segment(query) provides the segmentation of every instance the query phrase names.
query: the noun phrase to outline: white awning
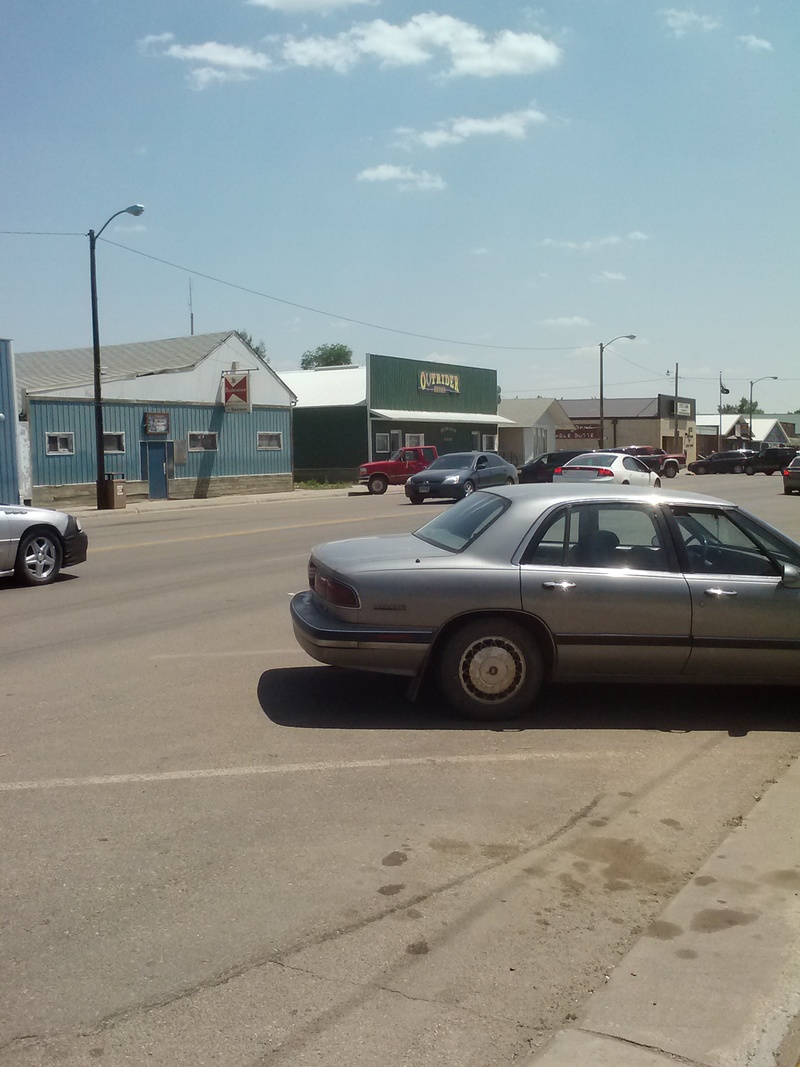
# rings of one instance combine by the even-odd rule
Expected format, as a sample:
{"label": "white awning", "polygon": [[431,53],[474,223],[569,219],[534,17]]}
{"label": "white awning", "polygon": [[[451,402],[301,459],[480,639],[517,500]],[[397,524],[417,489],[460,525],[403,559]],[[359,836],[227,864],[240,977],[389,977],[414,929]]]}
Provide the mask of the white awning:
{"label": "white awning", "polygon": [[370,414],[379,418],[399,422],[418,421],[444,423],[466,423],[492,425],[514,425],[513,421],[498,415],[479,413],[422,411],[378,409],[370,409]]}

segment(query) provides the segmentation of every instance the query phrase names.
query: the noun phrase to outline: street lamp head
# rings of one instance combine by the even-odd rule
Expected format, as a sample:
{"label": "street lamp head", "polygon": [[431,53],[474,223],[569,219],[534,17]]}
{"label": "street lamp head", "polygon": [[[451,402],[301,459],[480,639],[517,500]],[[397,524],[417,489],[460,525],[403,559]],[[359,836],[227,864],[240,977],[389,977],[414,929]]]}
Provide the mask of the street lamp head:
{"label": "street lamp head", "polygon": [[143,205],[138,204],[134,204],[124,209],[124,212],[138,217],[138,216],[142,215],[145,209]]}
{"label": "street lamp head", "polygon": [[632,335],[622,335],[627,339],[632,340],[636,339],[636,335],[630,334]]}

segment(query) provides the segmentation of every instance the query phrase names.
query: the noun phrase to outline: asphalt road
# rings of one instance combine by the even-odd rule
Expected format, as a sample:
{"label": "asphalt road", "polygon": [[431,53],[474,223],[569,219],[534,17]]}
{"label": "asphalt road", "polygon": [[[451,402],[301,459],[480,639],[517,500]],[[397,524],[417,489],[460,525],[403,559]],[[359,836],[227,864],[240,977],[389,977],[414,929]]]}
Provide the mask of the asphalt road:
{"label": "asphalt road", "polygon": [[[480,1067],[524,1059],[577,1011],[668,900],[797,755],[796,697],[784,690],[561,687],[546,692],[534,715],[508,730],[479,727],[450,718],[434,697],[411,706],[398,679],[336,671],[314,664],[294,645],[287,596],[305,585],[309,547],[321,540],[412,529],[443,504],[413,508],[392,491],[382,498],[324,495],[142,515],[120,512],[89,517],[90,560],[47,589],[31,590],[0,582],[0,893],[0,1063],[5,1067],[69,1064],[273,1065],[347,1067]],[[783,496],[779,477],[682,477],[679,486],[735,499],[800,540],[800,498]]]}

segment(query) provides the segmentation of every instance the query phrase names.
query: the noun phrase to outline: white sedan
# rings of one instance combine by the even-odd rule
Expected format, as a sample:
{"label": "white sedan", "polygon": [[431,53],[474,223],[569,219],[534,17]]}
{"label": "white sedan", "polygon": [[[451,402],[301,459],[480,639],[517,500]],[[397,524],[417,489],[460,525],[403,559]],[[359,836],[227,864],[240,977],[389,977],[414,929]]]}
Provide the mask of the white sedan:
{"label": "white sedan", "polygon": [[587,481],[636,485],[641,486],[658,488],[662,485],[660,477],[637,458],[626,454],[602,452],[592,452],[575,457],[561,467],[555,469],[553,477],[554,482],[566,481],[575,482]]}

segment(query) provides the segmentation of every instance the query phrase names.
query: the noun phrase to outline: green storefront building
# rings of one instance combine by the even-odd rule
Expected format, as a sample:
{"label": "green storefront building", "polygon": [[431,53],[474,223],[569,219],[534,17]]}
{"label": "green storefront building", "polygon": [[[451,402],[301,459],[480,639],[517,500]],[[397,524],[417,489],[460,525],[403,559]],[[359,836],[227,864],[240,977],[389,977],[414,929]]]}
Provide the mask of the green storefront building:
{"label": "green storefront building", "polygon": [[356,477],[359,465],[368,460],[387,458],[400,447],[419,444],[434,444],[440,453],[475,450],[497,450],[498,425],[509,422],[497,415],[498,392],[496,370],[454,365],[367,353],[365,365],[333,367],[309,371],[281,373],[282,380],[298,397],[293,417],[294,471],[296,480],[347,480]]}

